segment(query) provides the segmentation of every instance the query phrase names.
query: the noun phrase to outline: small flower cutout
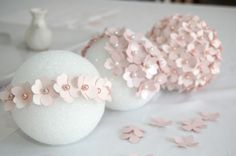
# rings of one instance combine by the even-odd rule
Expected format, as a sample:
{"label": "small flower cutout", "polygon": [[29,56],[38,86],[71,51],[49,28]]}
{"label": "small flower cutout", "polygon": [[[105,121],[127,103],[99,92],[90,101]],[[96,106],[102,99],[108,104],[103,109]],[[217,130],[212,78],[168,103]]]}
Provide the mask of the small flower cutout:
{"label": "small flower cutout", "polygon": [[152,118],[150,123],[149,124],[153,126],[159,127],[159,128],[168,126],[168,125],[172,124],[172,121],[167,119],[161,118]]}
{"label": "small flower cutout", "polygon": [[106,79],[101,79],[101,78],[97,80],[96,83],[97,93],[98,99],[103,100],[111,101],[112,99],[111,95],[111,91],[110,89],[112,85],[111,82],[110,82]]}
{"label": "small flower cutout", "polygon": [[57,95],[53,89],[53,83],[55,82],[51,81],[50,81],[46,79],[43,80],[37,79],[33,85],[32,85],[31,89],[34,94],[33,96],[33,100],[35,104],[39,105],[43,105],[47,106],[53,104],[54,100]]}
{"label": "small flower cutout", "polygon": [[194,141],[194,140],[193,136],[188,136],[184,137],[175,137],[172,139],[170,140],[178,146],[176,147],[185,148],[190,147],[194,147],[198,145],[198,143]]}
{"label": "small flower cutout", "polygon": [[28,105],[32,102],[32,98],[33,94],[32,95],[31,87],[29,83],[25,83],[20,86],[17,86],[12,88],[12,94],[14,95],[14,99],[13,100],[16,105],[17,108],[22,108]]}
{"label": "small flower cutout", "polygon": [[5,111],[11,111],[15,106],[15,104],[13,100],[14,98],[14,96],[11,90],[13,88],[10,86],[8,86],[4,91],[0,92],[0,98],[4,103],[4,107]]}
{"label": "small flower cutout", "polygon": [[70,103],[74,101],[74,97],[77,97],[78,95],[78,90],[72,86],[68,77],[66,74],[61,74],[61,75],[57,77],[56,82],[53,86],[54,90],[58,93],[59,93],[62,98],[67,102]]}
{"label": "small flower cutout", "polygon": [[200,112],[200,113],[202,120],[207,121],[215,121],[219,118],[220,114],[217,112],[212,113],[208,112]]}
{"label": "small flower cutout", "polygon": [[182,126],[180,127],[184,130],[188,131],[192,131],[198,133],[202,130],[201,129],[206,127],[206,126],[205,122],[201,119],[195,119],[193,120],[188,120],[182,121]]}
{"label": "small flower cutout", "polygon": [[127,127],[123,128],[122,132],[121,139],[127,140],[131,143],[134,144],[139,142],[142,137],[143,139],[144,135],[144,130],[141,129],[135,126],[125,126]]}
{"label": "small flower cutout", "polygon": [[87,99],[91,99],[96,97],[97,93],[97,88],[95,87],[96,79],[97,79],[96,77],[84,76],[79,76],[77,82],[78,88],[81,94]]}

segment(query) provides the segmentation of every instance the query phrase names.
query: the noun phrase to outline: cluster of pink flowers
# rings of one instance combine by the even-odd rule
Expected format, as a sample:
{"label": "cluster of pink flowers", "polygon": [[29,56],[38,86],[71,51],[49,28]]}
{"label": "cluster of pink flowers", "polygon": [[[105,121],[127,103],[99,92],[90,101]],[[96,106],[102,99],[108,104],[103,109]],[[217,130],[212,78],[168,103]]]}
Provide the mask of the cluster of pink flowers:
{"label": "cluster of pink flowers", "polygon": [[163,74],[162,69],[164,69],[166,65],[166,62],[161,55],[160,51],[145,37],[139,34],[136,34],[130,30],[125,28],[119,29],[114,28],[110,28],[105,30],[104,34],[108,41],[105,46],[105,49],[108,53],[110,57],[106,60],[104,65],[106,69],[110,70],[116,75],[122,75],[127,84],[128,88],[135,88],[137,95],[144,99],[157,92],[160,90],[160,86],[166,82],[166,74]]}
{"label": "cluster of pink flowers", "polygon": [[178,15],[175,15],[166,18],[162,20],[153,27],[149,33],[148,31],[147,37],[158,47],[161,52],[161,55],[166,59],[167,65],[164,71],[167,76],[168,76],[167,81],[163,86],[169,90],[190,91],[205,86],[215,75],[219,73],[219,65],[221,60],[221,56],[222,48],[220,40],[218,39],[217,32],[209,27],[205,21],[201,20],[198,16]]}
{"label": "cluster of pink flowers", "polygon": [[4,103],[6,111],[9,111],[16,107],[17,108],[22,108],[33,103],[39,105],[48,106],[54,104],[55,99],[61,97],[65,101],[69,103],[73,102],[77,97],[82,96],[87,99],[92,99],[100,101],[111,101],[111,82],[106,79],[100,78],[96,76],[79,75],[74,77],[70,77],[65,74],[61,74],[55,80],[41,79],[37,79],[33,85],[31,85],[27,82],[21,85],[13,87],[9,85],[4,91],[0,92],[0,98]]}

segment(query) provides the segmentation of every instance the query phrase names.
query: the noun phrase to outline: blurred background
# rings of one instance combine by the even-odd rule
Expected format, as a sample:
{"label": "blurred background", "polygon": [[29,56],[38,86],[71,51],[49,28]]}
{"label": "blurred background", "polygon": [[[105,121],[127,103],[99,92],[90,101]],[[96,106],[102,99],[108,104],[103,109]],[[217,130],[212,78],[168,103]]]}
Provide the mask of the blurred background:
{"label": "blurred background", "polygon": [[158,1],[165,2],[180,3],[191,3],[202,4],[206,4],[221,5],[227,5],[231,6],[231,5],[235,6],[236,5],[236,1],[234,0],[138,0],[141,1]]}

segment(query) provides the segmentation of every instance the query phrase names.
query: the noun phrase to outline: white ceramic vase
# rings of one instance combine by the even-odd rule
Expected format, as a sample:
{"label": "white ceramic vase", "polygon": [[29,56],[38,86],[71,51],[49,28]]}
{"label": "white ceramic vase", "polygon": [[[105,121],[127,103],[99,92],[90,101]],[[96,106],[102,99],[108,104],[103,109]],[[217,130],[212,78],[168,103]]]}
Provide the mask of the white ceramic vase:
{"label": "white ceramic vase", "polygon": [[32,16],[32,20],[30,25],[26,32],[25,40],[28,47],[29,48],[32,50],[39,51],[47,50],[51,46],[52,40],[52,34],[50,29],[49,29],[45,20],[45,17],[47,13],[47,10],[39,8],[34,8],[30,10],[30,12]]}

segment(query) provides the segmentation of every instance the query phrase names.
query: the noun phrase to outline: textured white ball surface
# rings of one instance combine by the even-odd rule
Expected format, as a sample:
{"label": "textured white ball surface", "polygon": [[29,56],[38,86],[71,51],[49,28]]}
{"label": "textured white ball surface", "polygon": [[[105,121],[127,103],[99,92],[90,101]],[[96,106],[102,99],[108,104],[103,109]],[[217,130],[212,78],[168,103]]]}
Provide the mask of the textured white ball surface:
{"label": "textured white ball surface", "polygon": [[[22,109],[16,109],[12,111],[12,116],[16,123],[24,133],[36,140],[42,143],[53,145],[56,145],[72,143],[81,139],[89,134],[96,126],[100,120],[104,112],[105,102],[97,102],[93,100],[86,100],[82,98],[78,98],[72,103],[67,103],[60,99],[57,100],[54,105],[50,106],[39,106],[32,104],[29,106]],[[43,77],[46,77],[50,79],[55,79],[59,75],[63,73],[73,76],[75,75],[82,74],[94,75],[95,76],[99,75],[96,69],[90,62],[78,55],[68,51],[50,51],[37,54],[26,61],[19,69],[16,73],[14,78],[12,84],[15,85],[25,82],[34,83],[35,79]]]}
{"label": "textured white ball surface", "polygon": [[104,48],[106,41],[106,39],[102,39],[98,41],[90,48],[89,48],[86,54],[86,58],[92,62],[96,67],[99,72],[102,76],[103,77],[107,77],[112,83],[112,101],[106,103],[106,107],[113,110],[126,111],[136,109],[143,106],[144,105],[153,97],[151,96],[150,95],[147,99],[143,99],[140,97],[136,96],[136,90],[133,88],[128,88],[128,87],[125,81],[122,77],[123,76],[116,76],[112,74],[112,72],[104,67],[104,64],[106,60],[109,56],[105,49]]}

